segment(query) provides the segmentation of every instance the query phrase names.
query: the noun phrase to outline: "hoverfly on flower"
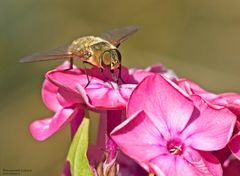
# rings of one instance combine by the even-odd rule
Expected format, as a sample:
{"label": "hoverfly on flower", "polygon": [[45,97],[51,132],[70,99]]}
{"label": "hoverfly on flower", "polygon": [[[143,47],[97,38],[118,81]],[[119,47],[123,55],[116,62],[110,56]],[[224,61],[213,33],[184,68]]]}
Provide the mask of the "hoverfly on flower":
{"label": "hoverfly on flower", "polygon": [[[129,26],[121,28],[116,28],[108,32],[102,33],[100,37],[90,36],[84,36],[77,39],[73,41],[70,45],[66,45],[46,52],[38,53],[25,57],[20,60],[20,63],[25,63],[43,61],[52,60],[65,59],[69,59],[71,64],[68,70],[73,68],[73,60],[79,60],[83,62],[97,67],[101,69],[102,72],[105,69],[109,69],[114,77],[114,70],[118,69],[118,77],[116,79],[117,83],[120,78],[121,80],[121,54],[118,48],[121,43],[127,39],[127,38],[138,30],[138,27],[134,26]],[[89,83],[86,86],[91,82],[88,78]]]}

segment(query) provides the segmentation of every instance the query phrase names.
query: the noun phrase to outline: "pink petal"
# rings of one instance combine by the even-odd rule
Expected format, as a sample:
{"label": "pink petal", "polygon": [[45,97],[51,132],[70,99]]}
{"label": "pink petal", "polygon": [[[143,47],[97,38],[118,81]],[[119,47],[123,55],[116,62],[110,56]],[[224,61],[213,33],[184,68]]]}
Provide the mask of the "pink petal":
{"label": "pink petal", "polygon": [[165,65],[159,64],[156,64],[152,65],[146,68],[145,71],[155,73],[164,73],[167,69],[163,66]]}
{"label": "pink petal", "polygon": [[240,116],[240,94],[234,93],[224,93],[217,96],[219,97],[215,99],[214,98],[213,103],[219,103],[217,104],[221,103],[227,107],[235,114],[238,116]]}
{"label": "pink petal", "polygon": [[126,120],[114,129],[111,134],[112,139],[116,142],[122,151],[135,160],[144,168],[148,171],[148,161],[162,153],[166,153],[165,141],[163,139],[160,133],[157,128],[149,117],[142,111],[142,112],[137,113],[131,117]]}
{"label": "pink petal", "polygon": [[222,106],[224,106],[231,110],[234,114],[239,115],[240,115],[240,94],[236,93],[224,93],[217,95],[207,91],[203,89],[195,83],[185,79],[182,79],[177,81],[179,86],[185,90],[189,95],[198,95],[202,97],[209,105],[217,109],[222,108]]}
{"label": "pink petal", "polygon": [[78,111],[79,108],[77,107],[73,108],[65,108],[59,111],[51,118],[49,118],[41,120],[37,120],[33,122],[30,126],[30,131],[33,137],[37,140],[42,141],[46,139],[55,133],[66,125],[74,116]]}
{"label": "pink petal", "polygon": [[240,105],[240,94],[238,93],[223,93],[218,95],[218,99],[213,101],[219,102],[216,100],[221,99],[225,99],[227,103],[233,104]]}
{"label": "pink petal", "polygon": [[229,110],[225,109],[216,109],[212,108],[206,103],[198,96],[193,96],[194,102],[197,108],[194,112],[189,123],[186,128],[181,135],[183,141],[184,140],[186,145],[189,145],[197,149],[205,151],[218,150],[224,148],[228,142],[232,134],[234,127],[236,119],[235,115],[230,112]]}
{"label": "pink petal", "polygon": [[[64,61],[61,65],[60,65],[53,70],[64,70],[69,69],[71,64],[69,60]],[[73,64],[73,68],[76,68],[75,64],[74,66]]]}
{"label": "pink petal", "polygon": [[[116,89],[112,89],[111,85],[106,85],[106,83],[100,83],[96,86],[94,85],[97,85],[93,83],[89,83],[91,84],[85,89],[88,96],[90,100],[92,105],[99,108],[107,108],[116,109],[120,108],[123,109],[126,107],[127,101],[128,100],[124,99],[120,92],[118,88]],[[122,88],[121,91],[124,91]],[[113,85],[116,83],[112,83]]]}
{"label": "pink petal", "polygon": [[158,176],[162,176],[160,175],[167,176],[186,176],[186,174],[189,176],[200,176],[198,172],[188,163],[180,157],[169,154],[170,155],[160,155],[154,159],[155,160],[150,161],[149,165],[153,171]]}
{"label": "pink petal", "polygon": [[61,109],[62,109],[62,105],[59,102],[57,98],[57,97],[58,90],[59,88],[47,80],[45,80],[43,84],[42,93],[42,98],[46,106],[51,110],[55,112]]}
{"label": "pink petal", "polygon": [[141,82],[142,80],[148,76],[153,75],[155,73],[163,75],[165,77],[166,77],[171,80],[174,81],[178,78],[177,77],[173,70],[168,69],[163,66],[165,65],[159,64],[155,64],[150,66],[145,69],[133,68],[129,69],[129,71],[133,77],[137,82]]}
{"label": "pink petal", "polygon": [[118,89],[119,93],[124,100],[127,101],[128,101],[134,89],[136,88],[137,84],[122,84],[120,89]]}
{"label": "pink petal", "polygon": [[[64,89],[69,90],[67,91],[77,92],[76,89],[76,84],[80,84],[84,87],[86,86],[88,82],[87,77],[82,70],[78,69],[71,69],[73,70],[63,71],[51,71],[46,74],[47,79],[57,86]],[[90,78],[91,80],[91,77]]]}
{"label": "pink petal", "polygon": [[164,65],[160,64],[156,64],[152,65],[146,68],[145,71],[149,72],[156,73],[160,74],[169,79],[175,82],[178,79],[177,76],[173,70],[167,68],[166,69]]}
{"label": "pink petal", "polygon": [[83,104],[83,102],[84,102],[82,98],[78,93],[73,93],[75,92],[64,90],[66,89],[59,88],[57,95],[58,102],[64,107],[68,107],[72,106],[76,104]]}
{"label": "pink petal", "polygon": [[210,93],[208,92],[200,87],[200,86],[193,82],[189,80],[185,79],[181,79],[179,80],[178,81],[178,85],[188,93],[189,95],[196,94],[198,95],[203,94]]}
{"label": "pink petal", "polygon": [[124,96],[127,96],[125,95],[126,94],[122,95],[122,91],[124,91],[126,93],[122,88],[121,91],[117,89],[112,89],[111,87],[107,87],[103,84],[100,84],[96,85],[91,83],[87,89],[85,89],[79,84],[76,85],[76,87],[80,96],[81,96],[84,101],[84,103],[88,106],[93,109],[103,109],[114,110],[123,109],[126,107],[127,101]]}
{"label": "pink petal", "polygon": [[[88,106],[92,108],[103,109],[124,109],[126,106],[129,97],[134,87],[135,86],[128,86],[118,87],[117,83],[111,82],[113,83],[105,82],[95,77],[92,77],[89,75],[91,81],[89,85],[85,88],[87,81],[87,76],[79,69],[74,69],[70,71],[55,71],[49,72],[47,76],[49,80],[59,87],[67,92],[73,94],[69,97],[74,98],[72,95],[77,94],[79,95],[79,102],[82,98]],[[72,102],[77,100],[66,99],[71,101],[64,101],[66,102]],[[114,86],[114,88],[111,87]]]}
{"label": "pink petal", "polygon": [[205,152],[199,152],[189,149],[186,151],[184,156],[179,156],[168,154],[170,155],[160,155],[154,159],[150,161],[149,165],[150,165],[151,169],[158,175],[162,175],[181,176],[185,176],[186,174],[189,176],[203,176],[207,175],[216,176],[221,176],[222,174],[222,169],[220,164],[216,158],[210,153]]}
{"label": "pink petal", "polygon": [[[204,99],[209,105],[210,106],[216,109],[220,109],[224,107],[222,106],[226,104],[226,100],[222,99],[217,103],[213,102],[220,97],[218,95],[208,92],[200,87],[200,86],[193,82],[185,79],[182,79],[177,81],[177,84],[190,95],[198,95]],[[221,104],[220,102],[221,100]]]}
{"label": "pink petal", "polygon": [[144,110],[149,116],[154,118],[155,123],[162,132],[163,134],[166,129],[170,130],[173,133],[177,133],[181,132],[186,125],[190,117],[194,107],[192,101],[188,97],[184,96],[182,90],[178,89],[175,84],[165,79],[159,75],[153,75],[155,76],[150,76],[144,79],[133,92],[129,102],[127,110],[128,116],[130,116],[137,111]]}
{"label": "pink petal", "polygon": [[148,72],[144,70],[139,69],[135,71],[133,75],[134,79],[138,82],[140,82],[147,77],[151,75],[154,75],[154,73]]}
{"label": "pink petal", "polygon": [[232,138],[228,145],[233,154],[236,158],[240,160],[240,132],[238,133],[232,137]]}
{"label": "pink petal", "polygon": [[82,87],[79,83],[76,87],[78,91],[79,94],[83,100],[85,104],[89,107],[93,109],[95,108],[91,103],[89,97],[88,97],[84,88],[85,87]]}
{"label": "pink petal", "polygon": [[195,172],[195,173],[199,173],[199,175],[204,175],[202,176],[208,175],[217,176],[221,176],[222,174],[222,170],[220,162],[218,161],[216,157],[209,152],[196,151],[196,150],[190,148],[186,148],[186,150],[184,153],[183,157],[186,162],[194,168]]}
{"label": "pink petal", "polygon": [[151,173],[155,173],[158,176],[167,176],[169,175],[176,176],[177,173],[176,172],[175,163],[176,165],[176,158],[174,156],[166,155],[160,155],[157,157],[149,163],[150,171]]}

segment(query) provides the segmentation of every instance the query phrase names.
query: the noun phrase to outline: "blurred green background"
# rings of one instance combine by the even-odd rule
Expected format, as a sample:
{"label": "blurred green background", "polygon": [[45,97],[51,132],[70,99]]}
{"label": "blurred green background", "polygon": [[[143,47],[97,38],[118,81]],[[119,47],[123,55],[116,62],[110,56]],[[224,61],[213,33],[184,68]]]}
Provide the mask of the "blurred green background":
{"label": "blurred green background", "polygon": [[126,0],[116,1],[112,0],[90,1],[73,0],[69,1],[59,0],[0,0],[0,7],[0,137],[0,168],[2,174],[2,169],[31,169],[30,175],[38,176],[45,175],[54,176],[60,174],[70,141],[68,127],[63,130],[45,142],[36,142],[29,133],[28,128],[31,121],[53,115],[43,104],[41,98],[41,85],[44,78],[44,73],[58,65],[59,61],[46,62],[22,65],[18,63],[19,58],[35,52],[53,48],[71,41],[77,37],[92,34],[97,35],[112,28],[135,24],[140,26],[141,30],[122,45],[121,50],[123,54],[123,64],[129,67],[144,67],[159,62],[176,71],[180,77],[185,77],[193,80],[209,90],[217,92],[230,91],[240,91],[240,85],[239,77],[240,53],[240,0],[234,0],[225,1],[221,0],[169,0]]}

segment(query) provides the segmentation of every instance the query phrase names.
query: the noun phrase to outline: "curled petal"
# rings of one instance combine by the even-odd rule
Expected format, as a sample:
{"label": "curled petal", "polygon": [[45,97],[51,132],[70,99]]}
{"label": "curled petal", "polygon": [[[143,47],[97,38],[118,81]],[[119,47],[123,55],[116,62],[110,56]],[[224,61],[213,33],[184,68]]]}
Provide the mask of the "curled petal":
{"label": "curled petal", "polygon": [[238,116],[240,116],[240,94],[238,93],[223,93],[218,95],[207,91],[201,88],[200,86],[193,82],[185,79],[181,79],[177,81],[177,84],[190,95],[198,95],[202,97],[210,106],[217,109],[221,109],[222,107],[226,107],[231,111]]}
{"label": "curled petal", "polygon": [[[58,111],[64,107],[65,107],[65,105],[61,103],[61,98],[59,98],[59,92],[63,91],[62,90],[58,88],[60,87],[54,84],[50,81],[47,79],[45,79],[43,84],[42,91],[42,98],[46,106],[51,110],[55,112]],[[69,61],[65,61],[65,62],[52,71],[53,72],[58,71],[60,71],[66,69],[70,67],[70,63]],[[48,78],[48,76],[51,72],[48,72],[46,75],[46,78]],[[75,65],[74,68],[76,68]]]}
{"label": "curled petal", "polygon": [[76,107],[72,108],[64,108],[57,112],[56,113],[53,117],[41,120],[37,120],[33,122],[30,126],[30,131],[33,137],[37,140],[42,141],[48,138],[59,130],[63,128],[69,121],[71,121],[75,114],[78,112],[79,108],[80,107]]}
{"label": "curled petal", "polygon": [[64,90],[66,89],[59,88],[57,95],[58,102],[60,103],[62,107],[68,107],[72,106],[76,104],[83,104],[84,102],[82,98],[79,94],[75,93],[74,93],[70,91]]}
{"label": "curled petal", "polygon": [[[217,96],[219,97],[215,99],[214,98],[213,103],[217,104],[221,104],[220,103],[224,105],[228,108],[235,114],[238,116],[240,116],[240,94],[236,93],[224,93]],[[240,120],[239,118],[238,120]]]}
{"label": "curled petal", "polygon": [[164,65],[160,64],[155,64],[153,65],[152,65],[146,68],[145,71],[156,73],[162,73],[166,72],[167,69],[166,69]]}
{"label": "curled petal", "polygon": [[51,110],[55,112],[61,109],[62,109],[62,105],[60,104],[58,100],[57,95],[59,88],[47,80],[45,80],[43,84],[42,93],[42,98],[46,106]]}
{"label": "curled petal", "polygon": [[[79,69],[74,69],[70,71],[55,71],[49,72],[47,76],[49,80],[60,88],[60,90],[64,90],[68,93],[75,94],[79,96],[79,101],[82,99],[90,108],[103,109],[124,109],[126,106],[129,97],[134,87],[136,87],[131,84],[126,84],[123,86],[119,86],[113,82],[106,82],[90,75],[89,75],[91,83],[86,87],[87,83],[87,76]],[[74,96],[71,96],[71,100],[72,98]]]}
{"label": "curled petal", "polygon": [[145,71],[149,72],[156,73],[160,74],[169,79],[175,82],[175,80],[176,82],[178,78],[176,74],[173,70],[167,68],[162,64],[153,64],[155,65],[151,65],[151,66],[146,68]]}
{"label": "curled petal", "polygon": [[154,73],[148,72],[144,70],[139,69],[135,71],[133,75],[135,80],[138,82],[140,82],[147,77],[151,75],[154,75]]}
{"label": "curled petal", "polygon": [[137,82],[141,82],[142,80],[148,76],[153,75],[154,73],[163,75],[163,76],[168,78],[169,79],[173,81],[176,81],[177,77],[173,70],[165,68],[164,65],[160,64],[155,64],[150,66],[145,69],[133,68],[129,70],[130,73]]}
{"label": "curled petal", "polygon": [[179,80],[178,81],[178,85],[190,95],[196,94],[199,95],[205,94],[210,93],[208,92],[200,87],[200,86],[193,82],[189,80],[185,79],[181,79]]}
{"label": "curled petal", "polygon": [[[103,83],[102,86],[103,87],[92,87],[95,86],[91,83],[93,85],[89,86],[88,90],[84,89],[80,84],[77,85],[77,89],[79,93],[79,94],[83,99],[85,104],[89,107],[93,109],[106,109],[111,110],[124,109],[127,103],[127,99],[124,98],[121,91],[124,91],[122,90],[115,90],[110,87],[105,87]],[[101,86],[99,83],[98,86]]]}
{"label": "curled petal", "polygon": [[[89,85],[89,86],[86,90],[86,92],[90,100],[91,104],[95,107],[99,108],[118,109],[123,109],[126,107],[127,101],[129,99],[125,99],[127,93],[129,98],[132,88],[129,92],[128,88],[118,88],[114,89],[110,86],[112,85],[106,85],[106,83],[101,83],[96,86],[93,84]],[[114,84],[116,83],[110,83],[114,86],[118,86]],[[97,86],[101,86],[100,88]]]}
{"label": "curled petal", "polygon": [[77,93],[76,86],[76,84],[80,84],[84,87],[87,85],[88,81],[86,76],[82,70],[78,69],[71,69],[73,70],[63,71],[51,71],[46,74],[46,78],[51,82],[60,88],[64,89],[70,92]]}
{"label": "curled petal", "polygon": [[[60,70],[58,71],[69,69],[71,66],[71,64],[69,60],[64,61],[61,65],[60,65],[53,70]],[[77,68],[74,64],[73,67],[73,68]]]}
{"label": "curled petal", "polygon": [[[206,101],[206,103],[213,108],[218,109],[223,109],[226,104],[226,100],[221,98],[217,95],[209,92],[201,88],[200,86],[193,82],[185,79],[180,79],[182,80],[178,80],[177,83],[185,92],[191,96],[197,95],[199,96]],[[215,102],[216,101],[218,102]]]}
{"label": "curled petal", "polygon": [[231,150],[233,155],[238,159],[240,160],[240,132],[239,132],[235,135],[234,135],[228,145],[230,149]]}

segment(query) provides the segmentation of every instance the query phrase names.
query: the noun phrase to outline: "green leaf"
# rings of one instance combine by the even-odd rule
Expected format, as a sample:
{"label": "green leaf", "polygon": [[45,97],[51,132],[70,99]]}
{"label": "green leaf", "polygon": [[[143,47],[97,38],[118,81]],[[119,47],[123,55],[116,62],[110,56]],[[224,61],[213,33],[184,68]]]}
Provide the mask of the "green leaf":
{"label": "green leaf", "polygon": [[70,167],[71,173],[72,176],[93,176],[93,174],[92,172],[86,155],[88,146],[88,137],[89,123],[89,119],[84,117],[72,141],[68,154],[67,159],[70,163]]}

